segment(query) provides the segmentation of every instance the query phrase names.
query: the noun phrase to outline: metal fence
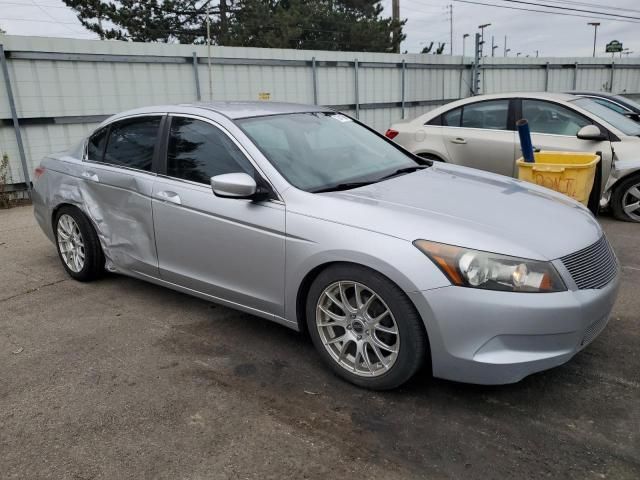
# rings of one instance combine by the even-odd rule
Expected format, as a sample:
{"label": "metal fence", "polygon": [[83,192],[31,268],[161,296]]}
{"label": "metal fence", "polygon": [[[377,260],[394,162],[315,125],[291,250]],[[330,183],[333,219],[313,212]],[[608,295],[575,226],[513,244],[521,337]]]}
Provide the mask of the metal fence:
{"label": "metal fence", "polygon": [[[382,132],[393,121],[417,116],[452,100],[470,95],[472,64],[470,58],[431,55],[317,51],[224,47],[212,47],[211,66],[204,46],[44,38],[39,37],[0,36],[0,59],[3,71],[0,80],[0,152],[10,157],[10,183],[23,186],[40,158],[50,152],[62,150],[75,143],[107,116],[120,111],[145,105],[215,100],[247,100],[284,101],[328,105],[351,114]],[[576,89],[600,90],[640,95],[640,65],[632,59],[521,58],[484,58],[480,65],[480,93],[516,91],[560,91]]]}

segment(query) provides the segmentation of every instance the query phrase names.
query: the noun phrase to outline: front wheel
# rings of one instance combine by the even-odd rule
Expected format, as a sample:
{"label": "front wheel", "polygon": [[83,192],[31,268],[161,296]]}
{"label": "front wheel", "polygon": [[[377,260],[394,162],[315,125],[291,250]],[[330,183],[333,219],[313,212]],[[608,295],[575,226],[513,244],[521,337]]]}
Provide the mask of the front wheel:
{"label": "front wheel", "polygon": [[341,377],[359,386],[379,390],[391,389],[399,386],[411,378],[421,366],[428,353],[428,343],[423,324],[414,306],[402,291],[385,277],[376,272],[360,266],[336,265],[322,272],[313,283],[308,294],[306,313],[308,329],[315,346],[326,364]]}
{"label": "front wheel", "polygon": [[620,220],[634,222],[640,222],[640,176],[635,176],[621,180],[619,185],[615,189],[612,195],[611,202],[611,206],[614,216]]}

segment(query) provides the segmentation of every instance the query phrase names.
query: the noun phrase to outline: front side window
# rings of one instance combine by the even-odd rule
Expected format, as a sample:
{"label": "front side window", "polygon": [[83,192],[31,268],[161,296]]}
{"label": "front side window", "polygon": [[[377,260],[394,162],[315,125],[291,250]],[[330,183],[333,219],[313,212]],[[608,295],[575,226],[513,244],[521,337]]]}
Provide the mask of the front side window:
{"label": "front side window", "polygon": [[111,124],[104,156],[103,162],[111,165],[122,166],[151,172],[153,155],[158,133],[161,117],[154,117],[138,117],[124,120]]}
{"label": "front side window", "polygon": [[173,117],[171,123],[167,155],[167,175],[177,178],[205,184],[209,184],[211,177],[222,174],[244,172],[253,176],[254,168],[246,157],[226,134],[211,124],[200,120],[184,117]]}
{"label": "front side window", "polygon": [[541,100],[522,99],[522,115],[528,122],[531,132],[535,133],[550,134],[569,136],[575,136],[581,128],[592,123],[591,121],[579,114],[561,105]]}
{"label": "front side window", "polygon": [[498,130],[507,130],[508,120],[509,100],[495,100],[479,102],[474,104],[465,105],[463,108],[461,124],[462,128],[474,128]]}
{"label": "front side window", "polygon": [[[351,119],[341,114],[324,112],[285,114],[241,119],[235,121],[280,173],[295,187],[308,191],[318,191],[338,185],[362,182],[374,183],[395,172],[400,169],[421,167],[410,155]],[[279,139],[277,144],[273,143],[275,138]]]}

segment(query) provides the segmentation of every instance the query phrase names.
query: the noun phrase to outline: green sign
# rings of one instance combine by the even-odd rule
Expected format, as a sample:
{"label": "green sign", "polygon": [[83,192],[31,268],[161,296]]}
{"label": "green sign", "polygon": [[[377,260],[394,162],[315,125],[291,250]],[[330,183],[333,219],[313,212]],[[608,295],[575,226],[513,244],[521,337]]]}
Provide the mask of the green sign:
{"label": "green sign", "polygon": [[616,40],[613,40],[606,45],[606,52],[609,53],[613,53],[620,52],[624,49],[622,43]]}

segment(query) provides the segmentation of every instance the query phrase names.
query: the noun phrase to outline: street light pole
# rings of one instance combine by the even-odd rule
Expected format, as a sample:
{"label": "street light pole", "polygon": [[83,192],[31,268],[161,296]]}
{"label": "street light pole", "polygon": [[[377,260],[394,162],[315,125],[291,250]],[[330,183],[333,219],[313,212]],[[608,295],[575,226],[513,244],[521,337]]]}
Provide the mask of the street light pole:
{"label": "street light pole", "polygon": [[600,22],[590,22],[587,24],[594,27],[594,35],[593,52],[593,56],[595,59],[596,53],[596,48],[597,30],[599,25],[600,27]]}
{"label": "street light pole", "polygon": [[484,42],[484,29],[487,27],[491,26],[491,23],[486,23],[488,24],[483,24],[478,26],[481,32],[480,35],[480,51],[481,57],[483,56]]}
{"label": "street light pole", "polygon": [[463,34],[463,38],[462,43],[463,47],[462,48],[462,56],[464,59],[465,55],[465,52],[466,38],[469,37],[469,34],[465,34],[467,33]]}

